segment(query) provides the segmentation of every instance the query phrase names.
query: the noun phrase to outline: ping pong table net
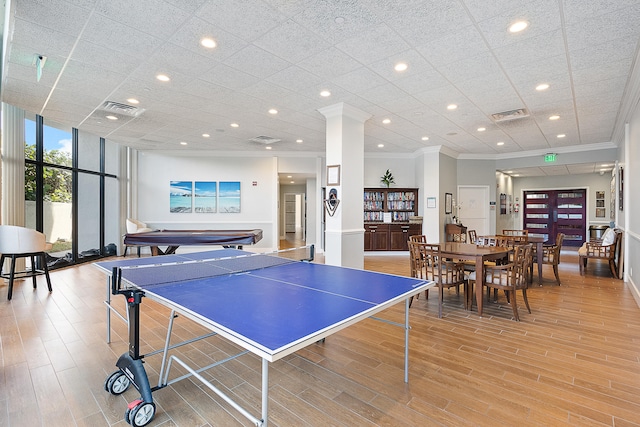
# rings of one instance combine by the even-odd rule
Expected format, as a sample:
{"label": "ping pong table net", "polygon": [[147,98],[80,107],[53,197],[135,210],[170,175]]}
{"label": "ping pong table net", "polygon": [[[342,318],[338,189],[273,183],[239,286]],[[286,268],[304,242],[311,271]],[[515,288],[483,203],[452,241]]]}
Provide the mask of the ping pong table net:
{"label": "ping pong table net", "polygon": [[112,277],[112,293],[116,294],[119,290],[131,288],[150,289],[154,287],[171,283],[180,283],[207,278],[246,273],[271,267],[294,263],[314,261],[314,250],[312,246],[301,248],[295,248],[268,253],[262,253],[244,254],[239,256],[187,261],[123,267],[114,267]]}

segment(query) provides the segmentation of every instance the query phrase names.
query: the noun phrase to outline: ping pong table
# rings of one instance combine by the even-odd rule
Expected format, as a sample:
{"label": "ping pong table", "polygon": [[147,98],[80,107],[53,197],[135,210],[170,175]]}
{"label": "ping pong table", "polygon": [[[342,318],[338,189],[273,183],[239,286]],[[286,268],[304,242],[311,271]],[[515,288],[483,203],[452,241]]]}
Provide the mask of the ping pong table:
{"label": "ping pong table", "polygon": [[[230,249],[177,256],[163,257],[160,265],[155,258],[99,262],[95,265],[110,276],[111,293],[125,295],[129,330],[129,351],[121,356],[116,363],[117,370],[106,378],[105,390],[114,395],[122,394],[132,383],[142,396],[129,404],[124,419],[133,426],[144,426],[152,420],[155,414],[152,392],[188,377],[194,377],[257,426],[268,426],[269,364],[311,344],[315,343],[348,326],[369,317],[402,327],[405,333],[404,380],[408,381],[409,302],[411,297],[434,286],[433,282],[418,279],[289,259],[272,254],[262,254]],[[261,415],[256,417],[199,373],[248,353],[252,353],[262,358]],[[242,349],[239,353],[205,367],[193,368],[168,351],[184,343],[170,345],[171,329],[178,314],[206,327],[211,333],[188,341],[216,336],[230,340]],[[144,298],[158,302],[171,310],[164,348],[146,355],[140,355],[140,306]],[[151,387],[142,362],[143,358],[155,353],[163,353],[158,385]],[[377,318],[375,314],[402,301],[406,303],[403,323]],[[169,381],[169,373],[174,364],[179,365],[189,373]]]}
{"label": "ping pong table", "polygon": [[[159,255],[174,254],[179,247],[185,245],[197,246],[210,245],[232,246],[242,249],[242,245],[250,245],[255,244],[261,240],[263,236],[263,230],[259,229],[251,230],[158,230],[136,233],[125,234],[124,239],[124,244],[131,246],[150,246],[152,255]],[[168,247],[164,250],[160,249],[160,245]]]}

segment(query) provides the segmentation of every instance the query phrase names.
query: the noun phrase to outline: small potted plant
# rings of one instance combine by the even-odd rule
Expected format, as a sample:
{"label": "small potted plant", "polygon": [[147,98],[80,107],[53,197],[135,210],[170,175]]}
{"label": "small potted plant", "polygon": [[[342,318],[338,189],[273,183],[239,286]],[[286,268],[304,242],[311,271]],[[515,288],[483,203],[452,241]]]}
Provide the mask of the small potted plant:
{"label": "small potted plant", "polygon": [[381,178],[381,182],[388,188],[390,187],[390,185],[395,183],[394,178],[392,174],[388,168],[385,173]]}

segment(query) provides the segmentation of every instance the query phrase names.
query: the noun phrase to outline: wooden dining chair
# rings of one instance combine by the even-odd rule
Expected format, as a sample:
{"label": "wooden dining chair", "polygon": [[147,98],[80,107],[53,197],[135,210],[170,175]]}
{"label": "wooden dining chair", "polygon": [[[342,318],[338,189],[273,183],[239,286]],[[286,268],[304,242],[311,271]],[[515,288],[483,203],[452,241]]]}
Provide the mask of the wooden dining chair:
{"label": "wooden dining chair", "polygon": [[[557,284],[560,286],[560,282],[558,269],[558,265],[560,262],[560,257],[561,249],[565,234],[559,232],[557,235],[555,244],[551,245],[543,245],[543,251],[542,255],[535,253],[534,258],[535,262],[542,262],[543,264],[552,265]],[[532,277],[533,272],[531,268],[530,276]]]}
{"label": "wooden dining chair", "polygon": [[468,240],[467,242],[472,244],[476,244],[478,240],[478,238],[476,230],[468,230]]}
{"label": "wooden dining chair", "polygon": [[[517,322],[520,320],[517,307],[516,291],[522,291],[523,299],[530,314],[531,311],[526,292],[529,281],[529,276],[528,272],[532,263],[532,244],[514,246],[514,251],[513,260],[509,264],[492,266],[485,266],[485,283],[482,285],[490,289],[495,289],[504,291],[512,308],[514,318]],[[473,293],[473,287],[476,283],[477,279],[476,272],[473,272],[468,279],[468,291]],[[480,317],[483,313],[479,311]]]}
{"label": "wooden dining chair", "polygon": [[[455,287],[457,296],[460,292],[460,286],[462,285],[466,291],[466,283],[463,265],[462,263],[446,259],[440,255],[440,245],[416,242],[410,242],[417,268],[416,273],[416,277],[436,282],[439,290],[438,307],[438,317],[442,318],[443,290]],[[467,295],[465,293],[465,306],[466,308]]]}
{"label": "wooden dining chair", "polygon": [[502,235],[509,236],[528,236],[528,230],[524,229],[503,229],[502,231]]}

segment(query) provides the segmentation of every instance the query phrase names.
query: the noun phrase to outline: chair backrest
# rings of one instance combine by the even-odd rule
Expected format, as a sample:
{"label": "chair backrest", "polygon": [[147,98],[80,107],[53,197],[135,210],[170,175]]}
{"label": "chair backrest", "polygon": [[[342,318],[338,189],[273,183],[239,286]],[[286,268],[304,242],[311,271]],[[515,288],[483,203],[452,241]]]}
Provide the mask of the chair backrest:
{"label": "chair backrest", "polygon": [[135,219],[130,218],[126,218],[126,230],[128,234],[136,233],[138,232],[145,231],[149,231],[152,230],[146,226],[148,225],[144,223]]}
{"label": "chair backrest", "polygon": [[528,285],[529,272],[532,267],[533,261],[533,253],[532,244],[517,245],[514,250],[514,258],[513,262],[514,282],[515,286],[519,288],[526,288]]}
{"label": "chair backrest", "polygon": [[0,225],[0,253],[5,254],[16,254],[41,252],[48,249],[45,235],[35,230],[23,227],[10,225]]}
{"label": "chair backrest", "polygon": [[411,235],[413,236],[409,236],[409,242],[416,242],[423,243],[427,243],[426,235]]}
{"label": "chair backrest", "polygon": [[468,243],[475,244],[478,242],[478,238],[476,230],[468,230]]}

